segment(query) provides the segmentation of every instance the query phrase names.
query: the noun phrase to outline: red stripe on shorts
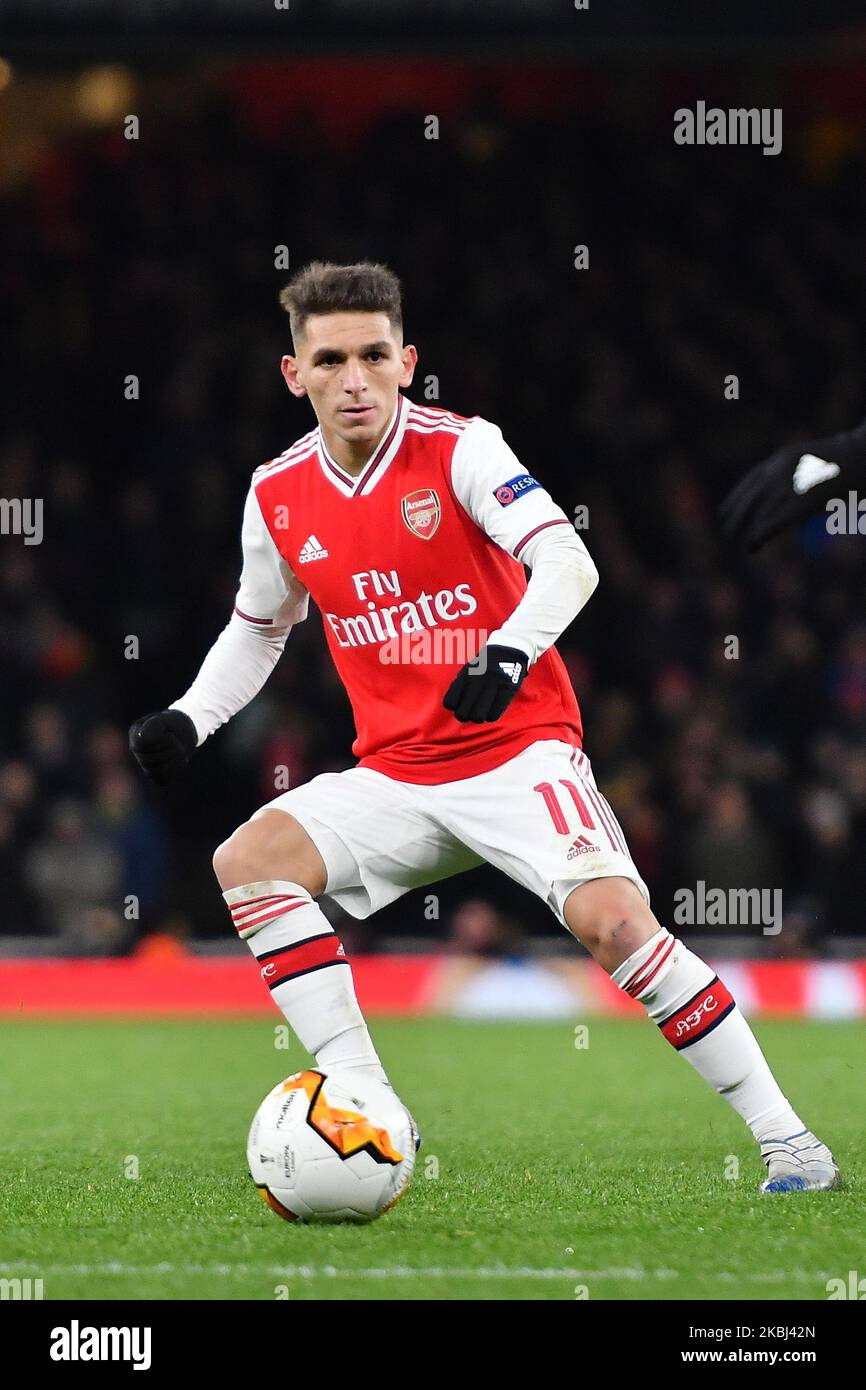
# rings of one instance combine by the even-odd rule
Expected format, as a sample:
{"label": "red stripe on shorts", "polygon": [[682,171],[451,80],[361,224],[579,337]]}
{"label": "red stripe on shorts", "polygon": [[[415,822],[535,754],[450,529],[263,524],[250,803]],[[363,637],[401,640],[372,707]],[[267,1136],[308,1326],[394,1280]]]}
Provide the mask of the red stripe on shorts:
{"label": "red stripe on shorts", "polygon": [[604,830],[614,852],[621,853],[621,847],[615,838],[610,824],[600,804],[597,793],[584,778],[584,783],[587,794],[598,815],[600,825]]}
{"label": "red stripe on shorts", "polygon": [[582,825],[588,829],[595,829],[594,823],[588,808],[577,787],[573,782],[567,779],[559,779],[561,783],[568,791],[577,809]]}

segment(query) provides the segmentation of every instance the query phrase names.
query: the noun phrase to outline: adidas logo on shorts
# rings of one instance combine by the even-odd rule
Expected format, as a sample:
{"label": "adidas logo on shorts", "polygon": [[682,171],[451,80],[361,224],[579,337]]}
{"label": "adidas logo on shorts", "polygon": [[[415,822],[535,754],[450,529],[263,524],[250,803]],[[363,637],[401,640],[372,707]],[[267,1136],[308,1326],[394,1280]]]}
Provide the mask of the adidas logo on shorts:
{"label": "adidas logo on shorts", "polygon": [[576,857],[596,849],[596,847],[585,835],[580,835],[572,842],[566,858],[570,860]]}
{"label": "adidas logo on shorts", "polygon": [[299,562],[302,564],[328,557],[328,550],[322,546],[315,535],[311,535],[306,541],[299,552]]}

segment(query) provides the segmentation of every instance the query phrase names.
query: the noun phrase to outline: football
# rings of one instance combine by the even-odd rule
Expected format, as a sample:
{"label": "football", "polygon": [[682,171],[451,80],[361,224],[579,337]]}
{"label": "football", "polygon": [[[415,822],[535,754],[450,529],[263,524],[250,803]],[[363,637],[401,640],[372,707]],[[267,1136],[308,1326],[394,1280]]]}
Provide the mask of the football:
{"label": "football", "polygon": [[416,1134],[410,1113],[388,1086],[352,1071],[305,1070],[282,1081],[264,1098],[252,1122],[246,1147],[250,1173],[263,1201],[284,1220],[309,1222],[370,1221],[384,1213],[403,1196],[411,1179],[416,1157]]}

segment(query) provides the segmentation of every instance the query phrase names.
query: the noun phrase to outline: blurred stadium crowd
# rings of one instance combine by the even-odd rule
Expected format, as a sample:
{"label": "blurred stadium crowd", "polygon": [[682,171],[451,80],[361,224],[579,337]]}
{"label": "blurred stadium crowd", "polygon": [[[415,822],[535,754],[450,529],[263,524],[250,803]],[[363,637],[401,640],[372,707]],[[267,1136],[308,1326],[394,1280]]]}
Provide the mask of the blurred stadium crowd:
{"label": "blurred stadium crowd", "polygon": [[[218,938],[230,933],[209,860],[215,845],[273,793],[273,766],[287,764],[293,784],[351,764],[352,717],[328,661],[317,615],[295,630],[265,692],[198,754],[184,784],[160,796],[143,784],[125,750],[128,723],[182,694],[230,612],[238,574],[240,511],[251,471],[311,426],[306,407],[290,399],[277,374],[288,331],[276,304],[275,248],[287,244],[293,268],[312,258],[387,260],[405,281],[407,334],[422,354],[413,398],[490,418],[566,509],[589,508],[584,538],[601,572],[600,588],[560,644],[584,712],[587,750],[665,922],[678,886],[783,888],[786,914],[779,952],[819,950],[829,937],[863,934],[866,843],[866,631],[863,537],[828,538],[820,520],[748,563],[721,540],[713,507],[736,475],[778,443],[852,425],[865,411],[864,138],[839,140],[825,123],[803,124],[777,159],[755,150],[675,147],[669,122],[608,108],[517,118],[481,90],[472,108],[425,140],[423,108],[382,115],[343,148],[308,118],[266,136],[242,119],[230,95],[160,122],[137,142],[103,132],[73,137],[44,152],[34,176],[3,192],[0,225],[9,417],[0,452],[0,495],[46,499],[43,544],[3,537],[0,564],[0,877],[4,905],[0,933],[57,935],[81,953],[129,950],[143,931]],[[423,890],[347,934],[356,949],[424,935],[510,951],[524,929],[555,936],[560,929],[542,906],[486,869],[440,886],[441,917],[430,921]],[[589,247],[589,269],[574,269],[576,245]],[[727,375],[738,376],[739,398],[725,398]]]}

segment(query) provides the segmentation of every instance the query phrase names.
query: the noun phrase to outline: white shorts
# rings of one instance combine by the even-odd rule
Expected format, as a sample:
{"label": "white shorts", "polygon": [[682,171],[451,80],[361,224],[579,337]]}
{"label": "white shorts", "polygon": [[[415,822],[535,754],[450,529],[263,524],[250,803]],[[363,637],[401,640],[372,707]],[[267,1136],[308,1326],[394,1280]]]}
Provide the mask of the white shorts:
{"label": "white shorts", "polygon": [[412,889],[428,885],[484,863],[491,864],[544,900],[564,926],[563,906],[573,887],[592,879],[621,875],[634,883],[649,904],[649,893],[630,856],[623,832],[596,785],[587,755],[558,740],[540,740],[498,767],[466,779],[434,785],[411,784],[393,779],[371,769],[356,767],[337,773],[326,773],[275,798],[255,814],[275,808],[289,813],[307,830],[327,868],[326,894],[355,918],[366,918]]}

